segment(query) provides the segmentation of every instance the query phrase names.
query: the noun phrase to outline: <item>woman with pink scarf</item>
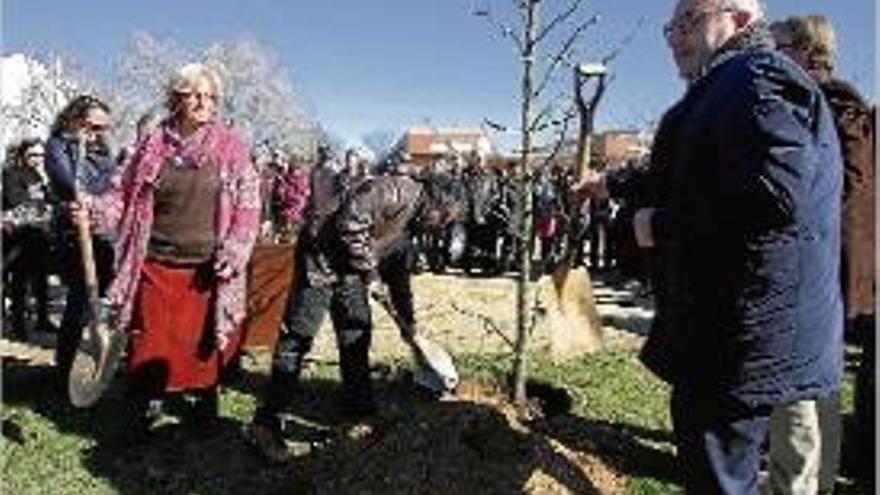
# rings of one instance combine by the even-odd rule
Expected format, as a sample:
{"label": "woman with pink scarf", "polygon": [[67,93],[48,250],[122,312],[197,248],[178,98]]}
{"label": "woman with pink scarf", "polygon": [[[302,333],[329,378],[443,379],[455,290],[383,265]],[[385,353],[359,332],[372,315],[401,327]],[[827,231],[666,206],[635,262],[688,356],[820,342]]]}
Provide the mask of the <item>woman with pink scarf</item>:
{"label": "woman with pink scarf", "polygon": [[258,230],[261,205],[258,178],[247,147],[239,136],[216,117],[222,82],[214,71],[200,64],[187,64],[171,78],[165,98],[170,117],[139,141],[117,187],[110,194],[93,199],[93,212],[99,225],[119,236],[116,247],[118,273],[107,294],[118,312],[117,325],[129,331],[128,387],[135,413],[135,431],[146,434],[161,411],[162,399],[169,392],[187,392],[195,397],[191,411],[184,419],[202,427],[216,419],[218,403],[217,386],[221,368],[234,352],[245,310],[245,270]]}

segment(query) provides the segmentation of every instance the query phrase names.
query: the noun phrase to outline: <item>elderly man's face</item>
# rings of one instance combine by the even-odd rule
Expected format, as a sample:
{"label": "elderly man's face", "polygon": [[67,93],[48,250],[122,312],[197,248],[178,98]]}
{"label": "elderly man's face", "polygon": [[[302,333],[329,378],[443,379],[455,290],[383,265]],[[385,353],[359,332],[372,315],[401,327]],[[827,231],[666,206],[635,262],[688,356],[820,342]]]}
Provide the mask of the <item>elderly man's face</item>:
{"label": "elderly man's face", "polygon": [[679,0],[671,19],[664,27],[664,34],[670,47],[682,78],[691,82],[699,77],[703,69],[717,50],[736,33],[736,26],[733,20],[733,9],[721,7],[721,0]]}

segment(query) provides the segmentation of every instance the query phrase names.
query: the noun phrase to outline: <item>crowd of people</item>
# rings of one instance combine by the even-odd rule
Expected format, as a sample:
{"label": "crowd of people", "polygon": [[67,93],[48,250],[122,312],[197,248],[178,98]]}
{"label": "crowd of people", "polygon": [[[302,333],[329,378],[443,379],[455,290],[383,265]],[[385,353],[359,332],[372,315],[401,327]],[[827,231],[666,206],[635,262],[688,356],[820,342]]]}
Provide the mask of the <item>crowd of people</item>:
{"label": "crowd of people", "polygon": [[[835,38],[829,20],[821,16],[794,17],[768,24],[757,0],[679,0],[664,33],[687,90],[664,115],[647,162],[579,177],[554,164],[535,171],[533,191],[535,243],[543,271],[553,270],[577,241],[575,260],[594,269],[616,267],[653,289],[657,314],[640,356],[646,367],[672,385],[670,409],[683,484],[691,494],[758,494],[760,458],[769,438],[770,488],[777,494],[831,493],[840,461],[840,393],[845,340],[862,349],[855,394],[856,475],[873,488],[875,419],[874,110],[852,86],[834,76]],[[74,98],[58,116],[47,141],[25,140],[9,149],[3,175],[3,276],[9,301],[4,335],[26,339],[30,312],[37,328],[57,334],[58,384],[65,384],[86,323],[105,316],[129,334],[125,368],[133,435],[147,435],[169,396],[191,396],[187,421],[206,429],[217,418],[220,373],[239,350],[247,297],[246,274],[253,247],[259,239],[295,240],[294,281],[273,354],[271,374],[247,434],[269,460],[288,459],[283,436],[285,411],[294,402],[303,362],[327,313],[336,331],[342,381],[341,408],[355,418],[377,410],[368,372],[372,325],[369,298],[378,283],[387,285],[404,340],[420,334],[409,279],[421,263],[438,273],[451,267],[497,274],[516,268],[521,239],[513,218],[520,205],[509,168],[488,166],[479,154],[449,156],[421,170],[400,150],[374,165],[353,149],[340,156],[322,145],[313,163],[277,155],[258,165],[248,145],[217,111],[224,84],[209,66],[192,63],[180,68],[166,84],[164,117],[144,116],[134,143],[115,155],[106,142],[113,115],[109,105],[89,94]],[[97,314],[89,302],[83,265],[84,242],[91,243],[101,296],[109,311]],[[67,292],[59,328],[50,320],[47,277],[57,272]]]}

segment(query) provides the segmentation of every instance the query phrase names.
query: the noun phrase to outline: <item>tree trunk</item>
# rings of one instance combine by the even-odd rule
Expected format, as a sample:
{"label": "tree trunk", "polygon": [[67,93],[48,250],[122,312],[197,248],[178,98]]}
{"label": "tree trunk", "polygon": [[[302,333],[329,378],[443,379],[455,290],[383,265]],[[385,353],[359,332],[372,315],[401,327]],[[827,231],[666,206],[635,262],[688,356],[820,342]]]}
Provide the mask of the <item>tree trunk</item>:
{"label": "tree trunk", "polygon": [[521,405],[526,403],[527,356],[529,331],[528,324],[531,309],[528,304],[529,280],[531,272],[531,255],[533,242],[532,201],[532,185],[530,165],[533,103],[533,73],[535,58],[534,54],[539,0],[526,0],[524,7],[526,11],[523,42],[522,104],[521,113],[521,158],[517,175],[518,194],[520,207],[518,212],[519,256],[519,272],[517,280],[516,307],[517,312],[513,370],[513,401]]}

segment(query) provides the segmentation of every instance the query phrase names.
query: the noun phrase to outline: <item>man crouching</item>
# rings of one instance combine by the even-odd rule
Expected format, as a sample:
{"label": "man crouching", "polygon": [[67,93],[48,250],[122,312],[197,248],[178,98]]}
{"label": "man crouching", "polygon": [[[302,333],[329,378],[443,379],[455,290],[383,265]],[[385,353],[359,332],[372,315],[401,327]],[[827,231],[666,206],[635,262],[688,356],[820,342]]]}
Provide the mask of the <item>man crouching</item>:
{"label": "man crouching", "polygon": [[[336,333],[341,372],[343,413],[355,419],[375,412],[369,369],[369,354],[372,326],[369,298],[369,284],[380,277],[390,286],[390,295],[400,319],[414,325],[409,277],[412,254],[411,240],[413,231],[418,225],[423,203],[422,187],[408,176],[394,173],[366,179],[346,190],[341,185],[333,186],[332,172],[317,170],[324,176],[316,177],[314,170],[312,187],[329,187],[330,194],[317,195],[310,209],[311,213],[296,248],[294,284],[273,356],[271,376],[249,430],[250,439],[268,460],[281,463],[290,457],[282,435],[282,416],[293,402],[304,360],[328,310]],[[314,204],[323,198],[334,198],[323,205]]]}

